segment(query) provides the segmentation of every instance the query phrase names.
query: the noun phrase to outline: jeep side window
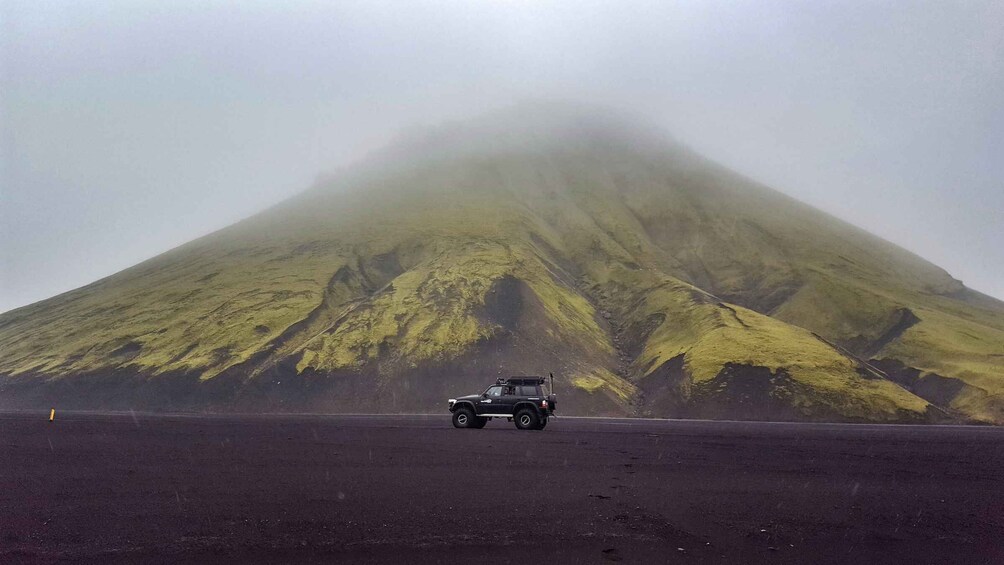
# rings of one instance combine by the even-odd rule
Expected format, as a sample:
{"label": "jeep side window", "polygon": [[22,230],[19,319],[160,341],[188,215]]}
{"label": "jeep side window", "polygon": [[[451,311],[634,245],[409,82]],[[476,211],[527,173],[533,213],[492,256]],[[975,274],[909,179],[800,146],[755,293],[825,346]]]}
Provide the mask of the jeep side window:
{"label": "jeep side window", "polygon": [[515,393],[515,387],[513,386],[506,386],[504,390],[504,395],[509,396],[514,395]]}
{"label": "jeep side window", "polygon": [[501,396],[502,386],[492,386],[486,392],[487,396],[492,397],[497,397]]}

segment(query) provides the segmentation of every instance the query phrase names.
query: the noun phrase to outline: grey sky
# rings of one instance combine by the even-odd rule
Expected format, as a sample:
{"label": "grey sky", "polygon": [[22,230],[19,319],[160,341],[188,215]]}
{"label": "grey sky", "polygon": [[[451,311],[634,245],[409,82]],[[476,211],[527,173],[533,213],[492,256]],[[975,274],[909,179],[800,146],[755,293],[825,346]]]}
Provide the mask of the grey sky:
{"label": "grey sky", "polygon": [[239,219],[307,187],[319,173],[337,168],[385,142],[403,127],[471,116],[530,98],[561,98],[622,108],[644,115],[702,153],[922,255],[978,290],[1004,296],[1004,2],[692,2],[515,2],[65,2],[0,2],[0,238],[0,312],[83,285]]}

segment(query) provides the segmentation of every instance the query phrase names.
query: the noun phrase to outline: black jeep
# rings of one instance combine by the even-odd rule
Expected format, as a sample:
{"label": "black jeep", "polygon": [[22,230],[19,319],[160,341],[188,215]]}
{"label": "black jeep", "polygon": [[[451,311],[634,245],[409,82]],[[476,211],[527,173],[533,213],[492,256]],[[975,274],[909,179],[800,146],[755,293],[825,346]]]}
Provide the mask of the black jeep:
{"label": "black jeep", "polygon": [[510,421],[514,421],[517,428],[528,430],[543,430],[556,407],[556,398],[554,394],[545,395],[542,386],[545,382],[542,377],[515,377],[507,379],[500,379],[481,394],[465,396],[449,400],[449,409],[452,413],[453,425],[458,428],[483,428],[491,418],[506,418]]}

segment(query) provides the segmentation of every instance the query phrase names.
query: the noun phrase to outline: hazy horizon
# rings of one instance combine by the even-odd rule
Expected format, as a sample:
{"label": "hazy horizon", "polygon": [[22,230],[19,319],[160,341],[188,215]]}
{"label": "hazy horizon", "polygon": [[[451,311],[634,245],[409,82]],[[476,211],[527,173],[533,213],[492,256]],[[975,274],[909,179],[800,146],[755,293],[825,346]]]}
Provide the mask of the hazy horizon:
{"label": "hazy horizon", "polygon": [[270,6],[183,5],[163,7],[107,3],[50,5],[10,2],[0,8],[3,89],[0,185],[4,245],[0,247],[0,313],[23,306],[90,283],[249,216],[309,187],[315,178],[353,162],[410,128],[467,119],[529,99],[557,99],[609,107],[642,116],[708,158],[880,236],[938,265],[973,289],[1004,299],[1004,256],[999,247],[1004,238],[1004,108],[1004,9],[1001,5],[929,3],[907,7],[842,4],[686,5],[670,8],[655,4],[430,4],[302,5],[288,11]]}

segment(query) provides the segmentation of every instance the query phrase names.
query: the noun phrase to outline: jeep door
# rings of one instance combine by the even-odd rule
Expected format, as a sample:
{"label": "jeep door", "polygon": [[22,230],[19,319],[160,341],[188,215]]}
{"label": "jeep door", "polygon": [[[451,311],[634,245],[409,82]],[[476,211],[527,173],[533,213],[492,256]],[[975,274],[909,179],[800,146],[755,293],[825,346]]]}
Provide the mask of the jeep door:
{"label": "jeep door", "polygon": [[479,414],[489,414],[504,413],[498,411],[501,397],[502,399],[502,386],[491,386],[480,398],[477,403],[476,412]]}
{"label": "jeep door", "polygon": [[505,385],[502,390],[502,394],[497,404],[493,409],[496,413],[508,415],[512,415],[515,403],[521,398],[517,394],[517,387],[510,385]]}

